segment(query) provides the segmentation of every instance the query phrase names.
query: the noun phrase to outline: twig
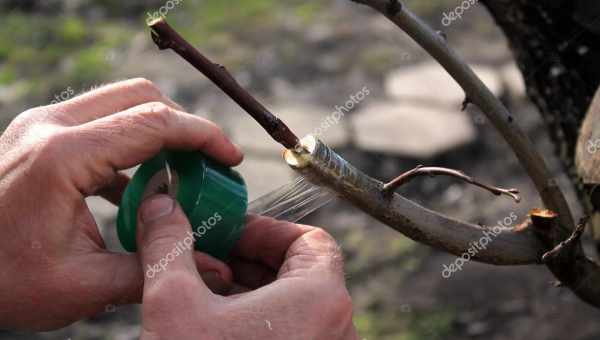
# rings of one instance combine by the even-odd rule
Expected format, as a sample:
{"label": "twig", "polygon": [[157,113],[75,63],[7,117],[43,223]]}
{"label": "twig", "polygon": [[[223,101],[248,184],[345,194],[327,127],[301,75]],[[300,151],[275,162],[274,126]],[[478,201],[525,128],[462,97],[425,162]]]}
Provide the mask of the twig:
{"label": "twig", "polygon": [[[549,209],[558,212],[562,227],[568,230],[573,230],[575,226],[571,212],[562,192],[548,170],[544,160],[535,149],[529,139],[518,126],[508,111],[456,52],[448,46],[446,40],[430,28],[404,6],[392,5],[398,0],[351,0],[351,1],[369,6],[381,13],[404,31],[438,61],[463,89],[470,103],[477,105],[488,118],[510,146],[534,183],[544,203]],[[397,10],[391,11],[392,6]]]}
{"label": "twig", "polygon": [[261,104],[234,79],[224,66],[214,63],[211,61],[190,44],[167,23],[164,18],[160,18],[148,23],[152,33],[152,38],[156,45],[161,49],[171,49],[174,51],[207,77],[221,89],[256,120],[267,132],[276,141],[288,149],[292,149],[298,146],[298,137],[278,118]]}
{"label": "twig", "polygon": [[419,164],[419,166],[400,175],[383,186],[383,190],[386,194],[392,192],[402,185],[419,176],[432,176],[441,175],[454,177],[487,190],[496,195],[505,195],[511,197],[518,203],[519,203],[521,199],[519,195],[519,191],[516,189],[506,189],[488,185],[482,183],[460,171],[452,169],[440,167],[425,167]]}
{"label": "twig", "polygon": [[570,237],[556,245],[553,249],[547,252],[542,256],[542,261],[547,264],[551,259],[555,258],[560,255],[561,252],[568,251],[576,246],[584,232],[588,221],[590,216],[585,216],[587,217],[582,218]]}

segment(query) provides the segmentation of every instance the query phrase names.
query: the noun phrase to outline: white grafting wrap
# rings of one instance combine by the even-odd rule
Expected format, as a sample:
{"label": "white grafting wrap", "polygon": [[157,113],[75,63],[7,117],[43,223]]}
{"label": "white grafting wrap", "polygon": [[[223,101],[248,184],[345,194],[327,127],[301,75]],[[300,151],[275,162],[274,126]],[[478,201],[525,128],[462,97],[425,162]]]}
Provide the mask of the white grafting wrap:
{"label": "white grafting wrap", "polygon": [[249,203],[248,213],[270,217],[291,222],[296,222],[306,216],[325,205],[334,199],[336,196],[326,189],[313,184],[303,177],[298,177],[290,183],[279,188]]}

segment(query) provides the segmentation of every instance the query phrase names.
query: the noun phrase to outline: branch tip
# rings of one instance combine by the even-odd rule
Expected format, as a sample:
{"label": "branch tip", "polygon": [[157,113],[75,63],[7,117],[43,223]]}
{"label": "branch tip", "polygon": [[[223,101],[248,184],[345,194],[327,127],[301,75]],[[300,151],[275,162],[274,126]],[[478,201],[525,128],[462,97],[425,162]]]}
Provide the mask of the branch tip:
{"label": "branch tip", "polygon": [[179,55],[207,77],[259,123],[268,134],[276,141],[288,149],[293,149],[299,142],[298,138],[283,122],[267,109],[239,84],[223,65],[214,63],[202,54],[187,41],[161,17],[151,21],[147,24],[151,29],[151,36],[156,45],[161,49],[171,49]]}

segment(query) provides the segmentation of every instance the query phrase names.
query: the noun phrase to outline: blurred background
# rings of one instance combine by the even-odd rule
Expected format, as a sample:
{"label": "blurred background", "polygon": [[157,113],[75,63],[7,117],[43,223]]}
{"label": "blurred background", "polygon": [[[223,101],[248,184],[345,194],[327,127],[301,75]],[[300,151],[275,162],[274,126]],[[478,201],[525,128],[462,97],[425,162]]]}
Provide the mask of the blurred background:
{"label": "blurred background", "polygon": [[[493,185],[520,188],[524,199],[520,205],[448,178],[421,178],[402,187],[399,192],[420,204],[457,218],[493,226],[514,212],[521,221],[532,207],[541,206],[533,187],[510,151],[484,116],[475,108],[460,112],[463,93],[433,60],[395,26],[369,9],[346,0],[318,1],[280,0],[146,0],[46,0],[1,0],[0,5],[0,126],[3,130],[16,115],[28,108],[65,100],[104,84],[132,77],[145,77],[155,82],[166,93],[192,112],[217,122],[245,150],[246,158],[239,170],[247,181],[252,199],[290,182],[295,176],[281,159],[281,150],[249,117],[192,67],[170,51],[159,51],[151,41],[144,21],[155,13],[163,13],[175,28],[212,59],[227,66],[237,79],[301,135],[316,132],[345,158],[370,175],[385,181],[420,164],[457,168]],[[415,243],[345,203],[335,201],[302,221],[323,227],[334,235],[345,251],[347,280],[355,305],[355,323],[363,339],[483,339],[490,340],[523,339],[534,340],[563,339],[590,340],[600,338],[600,312],[585,305],[566,290],[552,286],[553,278],[544,267],[498,267],[471,262],[449,279],[442,278],[443,265],[453,263],[455,257]],[[460,51],[494,93],[503,100],[549,162],[556,175],[562,173],[538,113],[526,99],[522,78],[515,66],[505,40],[481,4],[475,4],[447,26],[441,20],[462,2],[457,0],[411,1],[405,4],[446,36],[450,44]],[[0,332],[0,339],[138,339],[140,317],[137,306],[106,306],[105,313],[58,331],[41,334]],[[98,198],[87,199],[110,248],[120,249],[115,232],[116,208]],[[582,214],[567,178],[560,178],[578,218]],[[341,106],[346,113],[337,123],[322,124]]]}

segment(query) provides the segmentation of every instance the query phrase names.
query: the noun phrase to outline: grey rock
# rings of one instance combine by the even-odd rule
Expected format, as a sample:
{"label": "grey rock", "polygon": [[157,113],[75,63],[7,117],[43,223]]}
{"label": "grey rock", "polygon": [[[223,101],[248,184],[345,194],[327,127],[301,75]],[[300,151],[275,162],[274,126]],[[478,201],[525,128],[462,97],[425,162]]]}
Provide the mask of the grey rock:
{"label": "grey rock", "polygon": [[526,93],[526,88],[523,77],[520,71],[514,63],[510,63],[500,69],[500,75],[503,83],[513,98],[521,98],[525,97]]}
{"label": "grey rock", "polygon": [[471,121],[467,115],[450,108],[444,109],[440,107],[434,108],[418,104],[408,104],[396,101],[389,101],[370,104],[353,116],[352,122],[354,131],[357,131],[356,140],[358,146],[365,150],[402,155],[422,159],[426,159],[457,147],[474,141],[476,133]]}
{"label": "grey rock", "polygon": [[[413,66],[402,68],[391,72],[385,81],[385,88],[386,94],[394,98],[409,101],[435,103],[457,105],[463,101],[465,97],[464,91],[460,87],[444,69],[439,64],[432,62],[427,62]],[[489,67],[481,66],[474,66],[473,70],[491,90],[495,95],[499,95],[502,89],[502,85],[500,79],[495,71]]]}

